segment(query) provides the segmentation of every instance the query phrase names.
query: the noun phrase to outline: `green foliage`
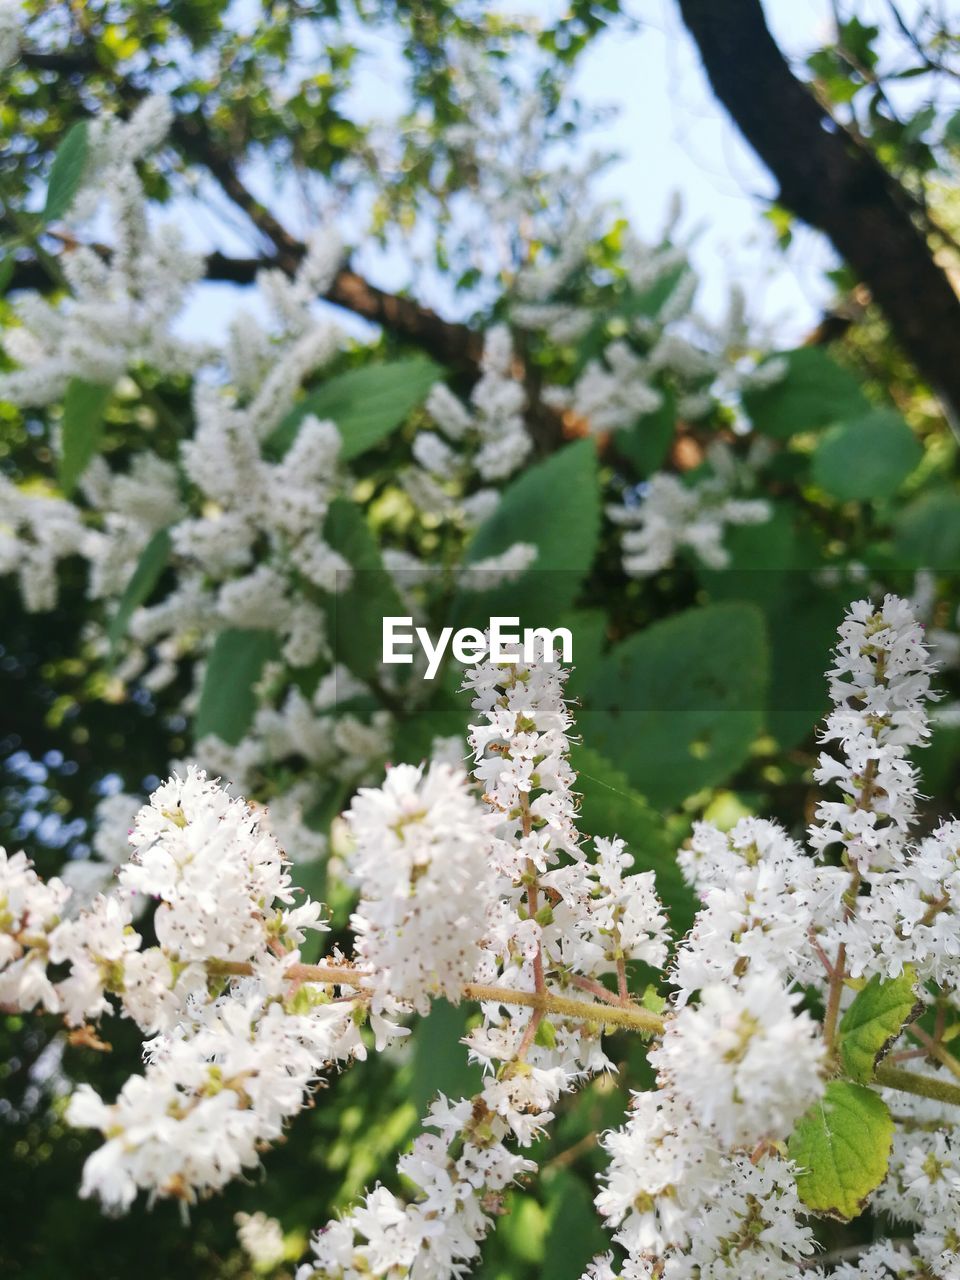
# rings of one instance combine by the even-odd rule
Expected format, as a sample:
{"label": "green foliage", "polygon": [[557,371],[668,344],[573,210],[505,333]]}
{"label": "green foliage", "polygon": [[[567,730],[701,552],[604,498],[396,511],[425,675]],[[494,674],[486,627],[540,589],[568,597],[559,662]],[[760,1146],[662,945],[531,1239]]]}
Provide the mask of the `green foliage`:
{"label": "green foliage", "polygon": [[655,806],[674,806],[702,787],[714,786],[728,778],[743,764],[762,725],[770,658],[762,615],[750,604],[728,603],[693,609],[654,624],[614,648],[604,659],[587,696],[581,721],[586,741],[619,766],[638,790]]}
{"label": "green foliage", "polygon": [[863,416],[870,408],[859,382],[853,375],[834,361],[822,348],[810,346],[786,352],[770,359],[785,359],[787,367],[784,377],[768,386],[755,388],[744,394],[744,406],[756,430],[782,440],[800,432],[823,429],[831,424]]}
{"label": "green foliage", "polygon": [[812,1106],[799,1121],[789,1141],[788,1154],[797,1167],[796,1182],[801,1201],[814,1212],[847,1222],[861,1213],[867,1198],[883,1179],[887,1170],[892,1145],[893,1123],[885,1103],[874,1091],[860,1084],[836,1080],[828,1083],[823,1098]]}
{"label": "green foliage", "polygon": [[471,1097],[482,1088],[482,1074],[479,1067],[468,1062],[467,1051],[462,1042],[473,1007],[465,1005],[454,1006],[441,998],[432,1002],[429,1016],[419,1019],[412,1033],[413,1051],[410,1087],[410,1097],[419,1115],[424,1115],[437,1094],[441,1093],[450,1098]]}
{"label": "green foliage", "polygon": [[865,1083],[872,1081],[877,1063],[900,1033],[904,1025],[923,1009],[916,992],[916,974],[908,968],[898,978],[884,981],[875,975],[858,994],[843,1016],[839,1028],[839,1048],[845,1072],[854,1080]]}
{"label": "green foliage", "polygon": [[60,485],[67,497],[71,494],[77,482],[96,453],[103,435],[104,426],[103,415],[112,393],[112,388],[72,377],[65,393],[61,429],[61,452],[59,470]]}
{"label": "green foliage", "polygon": [[43,223],[48,224],[57,220],[66,213],[78,191],[87,164],[89,147],[89,127],[85,121],[78,121],[70,127],[57,150],[51,168],[45,204],[41,215]]}
{"label": "green foliage", "polygon": [[834,426],[821,439],[813,458],[812,475],[815,482],[837,499],[866,501],[891,497],[921,460],[922,448],[917,438],[900,416],[890,411],[875,411],[863,417]]}
{"label": "green foliage", "polygon": [[661,467],[668,453],[674,438],[676,418],[675,396],[668,391],[660,408],[653,413],[642,416],[632,427],[615,432],[614,439],[615,449],[635,466],[640,476],[648,476]]}
{"label": "green foliage", "polygon": [[156,532],[144,548],[136,567],[120,599],[116,610],[108,625],[107,632],[111,653],[115,653],[118,645],[125,633],[133,612],[147,600],[169,560],[171,549],[171,539],[168,530],[162,529]]}
{"label": "green foliage", "polygon": [[493,514],[476,530],[464,553],[466,567],[503,552],[519,541],[537,547],[537,558],[518,580],[481,593],[463,592],[454,610],[457,617],[464,611],[479,619],[496,615],[521,617],[533,625],[543,625],[545,619],[555,618],[572,604],[581,583],[594,560],[600,528],[600,500],[595,447],[591,441],[585,440],[566,446],[546,460],[526,469],[506,487]]}
{"label": "green foliage", "polygon": [[625,774],[589,747],[577,744],[572,749],[571,762],[578,775],[578,788],[581,794],[580,827],[590,837],[623,838],[634,859],[633,872],[653,870],[656,875],[657,890],[669,913],[672,926],[678,933],[685,932],[692,922],[695,906],[694,895],[680,873],[675,856],[675,843],[665,829],[662,816],[632,787]]}
{"label": "green foliage", "polygon": [[545,1242],[541,1274],[555,1280],[578,1280],[593,1257],[607,1250],[609,1242],[600,1224],[593,1204],[591,1192],[581,1179],[566,1171],[561,1170],[548,1180],[546,1205],[548,1226]]}
{"label": "green foliage", "polygon": [[387,616],[405,616],[407,612],[389,575],[384,568],[379,547],[359,506],[346,498],[340,497],[331,502],[324,528],[324,534],[330,546],[341,554],[353,571],[351,583],[332,597],[327,606],[329,631],[334,640],[334,648],[352,672],[361,677],[373,677],[378,669],[382,652],[382,617]]}
{"label": "green foliage", "polygon": [[267,661],[277,655],[276,634],[268,630],[228,629],[217,636],[208,659],[194,724],[194,737],[198,741],[209,733],[231,745],[238,743],[251,724],[256,706],[254,687]]}
{"label": "green foliage", "polygon": [[942,488],[922,494],[899,512],[894,521],[894,551],[898,564],[908,567],[955,571],[960,565],[960,495],[953,490]]}
{"label": "green foliage", "polygon": [[336,423],[342,438],[341,457],[347,461],[354,459],[378,443],[400,426],[442,376],[442,370],[433,362],[421,356],[353,369],[328,379],[318,388],[309,392],[276,428],[265,444],[267,455],[281,457],[292,444],[303,419],[309,415]]}

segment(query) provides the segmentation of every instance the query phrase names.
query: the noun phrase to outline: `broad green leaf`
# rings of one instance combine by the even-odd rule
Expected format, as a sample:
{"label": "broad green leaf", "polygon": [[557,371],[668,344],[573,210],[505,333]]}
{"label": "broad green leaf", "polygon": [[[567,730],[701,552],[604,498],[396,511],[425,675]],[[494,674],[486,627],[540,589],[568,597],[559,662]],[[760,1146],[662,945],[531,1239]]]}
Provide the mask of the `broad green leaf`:
{"label": "broad green leaf", "polygon": [[863,1085],[834,1080],[827,1084],[824,1096],[802,1116],[789,1140],[788,1155],[797,1166],[796,1181],[799,1197],[808,1208],[823,1215],[846,1221],[856,1217],[862,1211],[867,1198],[886,1176],[892,1143],[893,1123],[886,1105],[877,1093]]}
{"label": "broad green leaf", "polygon": [[787,372],[782,379],[768,386],[753,389],[743,395],[744,407],[756,430],[783,440],[799,432],[821,429],[831,424],[865,415],[871,407],[855,377],[835,362],[819,347],[802,347],[770,358],[787,360]]}
{"label": "broad green leaf", "polygon": [[840,589],[831,589],[816,581],[812,573],[823,564],[822,553],[814,538],[798,519],[799,511],[792,503],[781,503],[774,508],[770,519],[763,524],[731,527],[724,540],[730,556],[730,567],[720,570],[698,568],[698,575],[714,601],[742,601],[755,604],[765,615],[770,649],[770,679],[766,729],[788,750],[812,732],[828,705],[823,655],[829,653],[835,642],[836,630],[848,601]]}
{"label": "broad green leaf", "polygon": [[608,1244],[594,1207],[592,1192],[581,1178],[566,1170],[561,1170],[546,1179],[546,1205],[548,1224],[543,1259],[538,1273],[552,1280],[579,1280],[591,1258],[604,1251]]}
{"label": "broad green leaf", "polygon": [[572,609],[558,617],[551,617],[551,627],[566,627],[571,633],[573,641],[573,662],[566,685],[567,696],[577,700],[593,680],[607,644],[608,618],[598,609]]}
{"label": "broad green leaf", "polygon": [[681,935],[692,923],[695,905],[692,893],[683,878],[676,861],[674,847],[667,834],[662,816],[632,787],[627,777],[606,759],[588,747],[576,744],[571,749],[571,762],[578,776],[577,788],[581,796],[578,824],[582,833],[591,838],[620,836],[634,859],[632,871],[655,871],[658,892],[667,908],[674,931]]}
{"label": "broad green leaf", "polygon": [[45,205],[42,214],[43,223],[47,224],[60,218],[67,212],[79,189],[87,162],[89,146],[87,122],[81,121],[74,124],[68,131],[56,152],[50,174]]}
{"label": "broad green leaf", "polygon": [[857,419],[834,426],[820,441],[812,461],[813,481],[837,499],[864,501],[892,496],[922,458],[922,447],[913,432],[898,414],[892,411],[878,410]]}
{"label": "broad green leaf", "polygon": [[809,574],[794,573],[783,577],[789,579],[782,594],[771,591],[770,607],[765,607],[771,656],[767,728],[783,750],[791,749],[810,735],[829,707],[828,689],[824,677],[824,655],[829,653],[835,643],[837,628],[849,603],[862,592],[862,584],[849,582],[832,589],[817,583]]}
{"label": "broad green leaf", "polygon": [[15,269],[15,259],[13,253],[6,253],[0,260],[0,296],[6,293],[8,287],[13,277]]}
{"label": "broad green leaf", "polygon": [[765,611],[788,591],[797,576],[807,580],[811,566],[806,548],[800,545],[795,525],[793,507],[784,504],[773,507],[769,519],[757,525],[730,526],[725,532],[724,544],[729,556],[728,567],[722,569],[698,568],[698,575],[714,601],[729,600],[745,600],[755,603]]}
{"label": "broad green leaf", "polygon": [[482,1072],[477,1065],[469,1063],[466,1048],[461,1041],[467,1030],[467,1021],[471,1011],[468,1005],[455,1006],[442,999],[432,1001],[429,1015],[418,1021],[412,1033],[413,1049],[413,1065],[410,1095],[419,1114],[424,1115],[440,1091],[450,1098],[470,1097],[482,1088]]}
{"label": "broad green leaf", "polygon": [[[297,848],[288,848],[284,851],[294,864],[293,877],[295,886],[313,899],[324,903],[333,929],[347,928],[351,909],[356,904],[353,892],[343,879],[329,875],[329,859],[325,856],[305,861],[299,859]],[[348,803],[351,788],[346,784],[335,780],[303,815],[304,826],[329,837],[331,825]],[[328,935],[319,931],[310,930],[299,949],[301,962],[316,964],[329,947]]]}
{"label": "broad green leaf", "polygon": [[546,460],[530,467],[507,486],[495,511],[475,532],[465,552],[466,566],[502,553],[518,541],[536,546],[537,558],[518,579],[488,592],[461,593],[455,609],[458,619],[463,612],[479,623],[493,615],[520,616],[525,625],[560,626],[560,615],[568,609],[594,559],[600,528],[600,500],[595,446],[591,440],[581,440],[562,449]]}
{"label": "broad green leaf", "polygon": [[663,403],[659,409],[642,417],[631,427],[618,430],[614,433],[613,444],[616,451],[632,462],[641,476],[648,476],[660,467],[667,455],[674,437],[676,422],[675,396],[668,390],[664,395]]}
{"label": "broad green leaf", "polygon": [[872,1080],[878,1062],[906,1024],[921,1007],[916,995],[916,974],[909,968],[897,978],[885,982],[875,975],[858,994],[846,1011],[839,1025],[839,1047],[845,1071],[855,1080],[866,1083]]}
{"label": "broad green leaf", "polygon": [[402,424],[413,409],[422,402],[433,385],[443,377],[443,369],[424,357],[412,357],[387,363],[358,368],[333,377],[305,396],[278,426],[265,443],[265,451],[272,456],[282,456],[292,444],[304,418],[311,414],[322,420],[332,420],[338,428],[343,441],[341,455],[346,460],[354,459],[380,441]]}
{"label": "broad green leaf", "polygon": [[951,489],[940,489],[925,494],[906,506],[895,518],[894,551],[898,565],[907,568],[922,568],[948,570],[960,569],[960,495]]}
{"label": "broad green leaf", "polygon": [[112,393],[112,388],[72,377],[65,393],[61,431],[61,453],[59,463],[59,480],[64,493],[68,497],[98,449],[103,432],[105,409]]}
{"label": "broad green leaf", "polygon": [[652,625],[608,652],[590,689],[585,693],[579,721],[585,741],[625,773],[632,783],[654,806],[672,807],[700,789],[722,783],[742,765],[762,724],[769,662],[764,617],[756,607],[745,603],[725,603],[692,609]]}
{"label": "broad green leaf", "polygon": [[198,740],[211,733],[230,745],[236,745],[250,726],[256,707],[254,687],[266,662],[278,653],[278,641],[274,631],[230,629],[219,633],[208,659],[194,725],[194,739]]}
{"label": "broad green leaf", "polygon": [[118,606],[107,628],[107,635],[112,653],[114,653],[127,628],[131,615],[149,596],[168,562],[171,548],[171,539],[168,529],[161,529],[155,533],[145,547],[120,599]]}
{"label": "broad green leaf", "polygon": [[348,498],[339,497],[331,504],[324,527],[324,535],[331,547],[341,554],[354,571],[351,583],[329,599],[328,612],[335,657],[357,675],[366,678],[373,676],[380,664],[382,653],[382,620],[384,616],[405,616],[409,614],[383,564],[379,548],[361,509]]}

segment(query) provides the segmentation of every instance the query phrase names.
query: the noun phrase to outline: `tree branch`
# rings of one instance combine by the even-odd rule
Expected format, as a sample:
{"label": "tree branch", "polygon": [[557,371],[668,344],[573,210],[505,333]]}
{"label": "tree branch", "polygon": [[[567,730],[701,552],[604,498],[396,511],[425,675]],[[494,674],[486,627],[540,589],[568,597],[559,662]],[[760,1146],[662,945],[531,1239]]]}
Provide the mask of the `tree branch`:
{"label": "tree branch", "polygon": [[790,69],[767,28],[759,0],[677,0],[684,21],[696,43],[713,90],[780,185],[778,201],[810,225],[824,232],[870,291],[906,352],[942,400],[953,423],[960,420],[960,300],[914,221],[915,201],[869,152],[838,125]]}
{"label": "tree branch", "polygon": [[[249,283],[262,266],[275,266],[293,275],[306,251],[306,246],[287,231],[273,213],[256,198],[243,181],[233,157],[220,147],[201,112],[176,114],[171,129],[171,140],[187,161],[205,167],[230,200],[241,209],[273,249],[259,258],[230,258],[216,252],[207,258],[207,279]],[[478,376],[483,336],[464,324],[444,320],[436,312],[406,297],[379,289],[347,266],[342,268],[323,297],[414,344],[453,371]],[[87,51],[79,50],[48,53],[24,49],[20,61],[27,67],[65,77],[107,76],[119,100],[132,108],[145,97],[145,91],[126,78],[110,75]],[[18,262],[10,288],[36,288],[36,266],[29,261]]]}

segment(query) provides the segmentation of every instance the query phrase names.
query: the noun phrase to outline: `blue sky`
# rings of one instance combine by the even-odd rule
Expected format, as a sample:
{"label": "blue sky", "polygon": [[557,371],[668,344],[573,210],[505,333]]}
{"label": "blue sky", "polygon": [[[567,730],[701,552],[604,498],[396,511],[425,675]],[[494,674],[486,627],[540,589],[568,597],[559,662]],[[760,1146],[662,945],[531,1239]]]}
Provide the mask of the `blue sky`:
{"label": "blue sky", "polygon": [[[597,177],[597,192],[620,203],[641,237],[654,237],[662,226],[672,192],[680,193],[685,209],[681,229],[693,237],[691,254],[702,280],[699,304],[708,315],[721,314],[732,280],[746,288],[751,311],[769,332],[773,345],[785,347],[796,343],[816,322],[832,293],[823,273],[834,261],[830,247],[816,234],[801,227],[787,256],[775,250],[771,230],[761,214],[776,187],[711,94],[694,48],[682,26],[673,0],[644,0],[632,8],[644,18],[641,30],[600,37],[582,59],[575,78],[576,91],[589,105],[613,105],[618,113],[595,141],[621,158]],[[801,56],[830,35],[831,0],[765,0],[765,13],[778,41],[789,55]],[[391,110],[391,79],[399,61],[380,35],[362,32],[367,66],[356,87],[357,103],[375,101],[377,110]],[[205,286],[184,319],[184,329],[210,338],[222,330],[239,299],[231,286]],[[359,264],[382,287],[396,287],[406,272],[397,257],[368,255]],[[561,0],[502,0],[501,8],[545,18],[554,17],[565,8]],[[858,11],[863,21],[885,21],[884,0],[862,0]],[[905,0],[902,10],[909,15],[920,0]],[[441,295],[424,299],[442,310]]]}

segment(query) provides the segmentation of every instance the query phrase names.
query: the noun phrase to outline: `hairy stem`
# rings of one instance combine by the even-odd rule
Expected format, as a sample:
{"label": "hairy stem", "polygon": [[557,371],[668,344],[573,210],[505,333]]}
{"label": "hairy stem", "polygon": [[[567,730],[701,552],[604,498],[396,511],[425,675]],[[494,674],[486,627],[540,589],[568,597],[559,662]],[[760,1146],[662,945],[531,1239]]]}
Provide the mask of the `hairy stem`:
{"label": "hairy stem", "polygon": [[886,1087],[951,1104],[960,1106],[960,1084],[954,1084],[937,1078],[908,1071],[882,1062],[876,1069],[875,1078],[877,1083]]}
{"label": "hairy stem", "polygon": [[[593,1001],[582,1001],[547,992],[519,991],[504,987],[469,982],[462,989],[463,996],[470,1000],[524,1006],[572,1020],[624,1027],[643,1034],[662,1034],[666,1022],[661,1016],[646,1009],[616,1005],[601,1005]],[[286,972],[287,977],[295,981],[357,986],[368,973],[345,966],[299,964],[292,964]],[[206,966],[209,974],[225,976],[247,976],[253,973],[253,966],[247,962],[208,960]]]}
{"label": "hairy stem", "polygon": [[960,1061],[939,1042],[925,1032],[923,1028],[917,1025],[913,1025],[907,1029],[909,1034],[919,1041],[924,1048],[926,1053],[946,1067],[955,1077],[960,1078]]}
{"label": "hairy stem", "polygon": [[542,993],[512,990],[508,988],[468,982],[463,988],[463,995],[470,1000],[527,1006],[571,1020],[623,1027],[640,1033],[657,1035],[662,1034],[666,1023],[661,1016],[642,1008],[606,1005],[559,996],[548,992]]}

